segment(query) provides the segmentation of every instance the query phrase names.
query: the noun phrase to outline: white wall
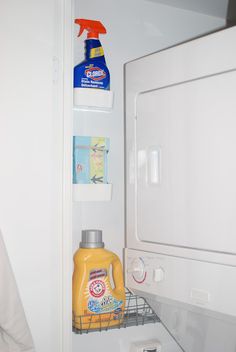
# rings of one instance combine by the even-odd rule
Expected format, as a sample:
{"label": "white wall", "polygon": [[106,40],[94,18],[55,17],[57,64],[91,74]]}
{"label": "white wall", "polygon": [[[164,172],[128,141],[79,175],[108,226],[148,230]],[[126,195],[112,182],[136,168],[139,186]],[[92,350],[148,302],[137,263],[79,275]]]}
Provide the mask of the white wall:
{"label": "white wall", "polygon": [[0,156],[1,163],[0,182],[0,225],[19,288],[23,303],[36,346],[37,352],[48,352],[59,351],[61,306],[59,300],[59,270],[60,266],[59,245],[61,234],[59,213],[61,205],[60,194],[61,184],[60,147],[59,143],[61,118],[56,112],[55,95],[53,91],[53,58],[56,46],[55,35],[55,14],[60,1],[48,0],[27,0],[23,1],[10,0],[0,2],[0,40],[1,44],[0,73]]}
{"label": "white wall", "polygon": [[147,341],[155,339],[162,342],[162,352],[180,352],[182,351],[163,326],[159,324],[150,324],[142,326],[125,328],[124,328],[106,332],[100,332],[92,333],[87,335],[83,335],[73,336],[73,341],[75,342],[73,345],[73,352],[80,352],[84,351],[88,352],[92,351],[115,352],[130,352],[131,345],[135,342],[143,342],[147,343]]}
{"label": "white wall", "polygon": [[[73,209],[74,221],[74,251],[78,246],[80,239],[80,232],[82,228],[99,228],[103,230],[105,246],[115,252],[121,257],[125,242],[124,227],[124,116],[123,106],[124,90],[123,64],[128,61],[165,48],[220,27],[224,25],[224,20],[158,4],[143,0],[122,0],[118,1],[100,0],[99,5],[96,0],[87,1],[79,0],[75,3],[75,17],[80,18],[88,18],[102,21],[107,29],[107,34],[100,37],[104,48],[106,60],[111,76],[111,89],[115,94],[115,102],[113,111],[109,114],[89,112],[76,112],[74,118],[74,134],[102,136],[110,137],[109,170],[109,178],[113,185],[113,198],[111,202],[105,203],[91,203],[75,204]],[[92,351],[95,342],[97,352],[104,351],[103,344],[98,343],[101,338],[96,335],[91,340],[91,335],[83,336],[73,336],[73,352],[77,351],[81,343],[87,351]],[[113,341],[117,338],[114,332],[103,334],[106,341],[106,350],[128,351],[128,344],[114,346]],[[75,40],[75,65],[83,60],[84,50],[83,41],[87,36]],[[129,332],[129,339],[135,339],[138,331],[132,328]],[[75,38],[80,27],[75,26]],[[121,331],[119,337],[122,341]]]}

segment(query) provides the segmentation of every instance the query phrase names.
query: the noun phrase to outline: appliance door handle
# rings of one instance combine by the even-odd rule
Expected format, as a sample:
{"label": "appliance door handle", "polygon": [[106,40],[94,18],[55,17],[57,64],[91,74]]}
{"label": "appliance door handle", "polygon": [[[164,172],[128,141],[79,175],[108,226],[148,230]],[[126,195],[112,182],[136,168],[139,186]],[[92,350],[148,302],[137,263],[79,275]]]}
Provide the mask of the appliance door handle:
{"label": "appliance door handle", "polygon": [[161,181],[161,147],[159,146],[152,146],[148,148],[148,152],[147,169],[147,181],[148,185],[159,185]]}

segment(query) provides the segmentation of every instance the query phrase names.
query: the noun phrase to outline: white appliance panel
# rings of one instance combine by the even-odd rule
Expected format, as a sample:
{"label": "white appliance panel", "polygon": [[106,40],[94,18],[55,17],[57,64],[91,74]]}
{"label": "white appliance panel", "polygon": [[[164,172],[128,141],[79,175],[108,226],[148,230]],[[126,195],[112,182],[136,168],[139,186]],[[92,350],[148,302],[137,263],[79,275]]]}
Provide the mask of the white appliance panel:
{"label": "white appliance panel", "polygon": [[126,249],[125,257],[126,263],[126,286],[136,293],[146,297],[146,298],[161,320],[162,323],[186,352],[222,352],[234,352],[236,347],[236,306],[235,302],[236,288],[234,279],[236,275],[236,267],[216,264],[181,258],[168,256],[155,253]]}
{"label": "white appliance panel", "polygon": [[236,328],[235,280],[236,274],[236,218],[234,214],[236,207],[236,159],[234,155],[236,148],[236,119],[235,91],[236,85],[236,28],[232,28],[144,57],[126,65],[126,154],[127,166],[126,189],[126,229],[127,239],[126,260],[126,286],[149,300],[164,324],[185,351],[198,352],[220,352],[223,345],[225,352],[234,352],[236,348],[235,334]]}
{"label": "white appliance panel", "polygon": [[155,253],[139,251],[128,249],[126,251],[126,285],[132,290],[136,290],[155,295],[161,301],[172,301],[181,302],[192,307],[193,311],[200,307],[202,313],[214,316],[220,318],[228,316],[228,320],[234,321],[236,325],[236,306],[235,302],[236,292],[236,287],[235,282],[231,279],[236,277],[236,267],[210,263],[187,259],[168,256]]}
{"label": "white appliance panel", "polygon": [[213,352],[235,352],[236,344],[236,337],[235,333],[236,327],[236,322],[231,322],[223,317],[217,319],[209,314],[200,314],[200,312],[196,310],[189,310],[188,306],[178,305],[174,302],[163,302],[157,301],[157,298],[152,296],[148,300],[152,307],[152,308],[156,310],[163,324],[167,326],[184,351],[189,352]]}
{"label": "white appliance panel", "polygon": [[234,215],[236,207],[236,163],[234,153],[236,146],[235,134],[236,130],[236,107],[235,103],[236,79],[236,48],[233,44],[236,39],[236,28],[233,27],[136,60],[126,65],[126,176],[126,221],[127,247],[134,249],[209,262],[236,266],[236,238],[234,234],[236,230],[236,219]]}
{"label": "white appliance panel", "polygon": [[236,140],[236,106],[235,102],[236,80],[236,71],[231,71],[223,74],[219,74],[154,90],[139,94],[137,99],[136,142],[137,177],[136,218],[137,237],[141,241],[225,252],[236,252],[236,218],[235,214],[236,204],[236,164],[235,160]]}

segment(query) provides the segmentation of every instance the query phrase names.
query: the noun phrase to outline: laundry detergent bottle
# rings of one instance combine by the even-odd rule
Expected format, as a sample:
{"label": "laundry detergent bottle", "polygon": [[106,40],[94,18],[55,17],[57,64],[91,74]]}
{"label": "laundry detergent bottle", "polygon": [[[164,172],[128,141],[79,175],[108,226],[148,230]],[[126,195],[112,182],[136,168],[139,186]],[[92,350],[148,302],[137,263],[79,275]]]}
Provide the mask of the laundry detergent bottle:
{"label": "laundry detergent bottle", "polygon": [[125,292],[123,278],[122,265],[117,255],[105,249],[102,240],[102,230],[82,230],[82,240],[79,248],[74,255],[73,290],[73,326],[79,330],[98,329],[104,327],[109,327],[122,323],[125,305]]}
{"label": "laundry detergent bottle", "polygon": [[110,74],[108,69],[106,65],[103,48],[99,39],[99,34],[106,34],[106,29],[100,21],[96,21],[84,19],[75,19],[76,24],[80,25],[80,31],[78,36],[82,35],[83,31],[86,30],[87,32],[87,38],[85,41],[85,60],[79,64],[74,68],[74,88],[95,88],[109,90],[110,88]]}

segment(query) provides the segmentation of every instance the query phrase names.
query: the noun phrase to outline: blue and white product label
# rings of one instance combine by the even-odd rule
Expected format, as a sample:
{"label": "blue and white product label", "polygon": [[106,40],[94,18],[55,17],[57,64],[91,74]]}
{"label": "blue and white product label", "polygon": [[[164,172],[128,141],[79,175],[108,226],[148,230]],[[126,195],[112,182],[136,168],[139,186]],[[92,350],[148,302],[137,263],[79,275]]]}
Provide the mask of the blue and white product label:
{"label": "blue and white product label", "polygon": [[97,269],[90,272],[90,279],[86,288],[86,295],[88,299],[88,310],[92,313],[98,314],[111,312],[115,313],[114,319],[119,319],[122,312],[121,307],[123,304],[123,300],[117,300],[112,294],[109,287],[110,287],[108,279],[106,269]]}
{"label": "blue and white product label", "polygon": [[93,88],[104,89],[109,90],[110,86],[110,75],[108,70],[106,66],[101,62],[96,62],[96,64],[90,63],[92,64],[86,65],[79,65],[75,67],[74,72],[74,87],[83,88]]}
{"label": "blue and white product label", "polygon": [[74,88],[93,88],[109,90],[110,88],[110,74],[105,62],[104,52],[100,42],[98,39],[87,39],[85,42],[85,61],[74,67]]}
{"label": "blue and white product label", "polygon": [[117,309],[122,306],[123,302],[124,301],[117,301],[113,296],[109,295],[110,296],[104,296],[102,300],[101,300],[90,298],[88,302],[88,309],[90,312],[98,314],[99,313],[106,313],[110,312],[115,311],[115,313],[118,313],[118,311],[116,312]]}

